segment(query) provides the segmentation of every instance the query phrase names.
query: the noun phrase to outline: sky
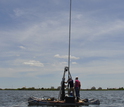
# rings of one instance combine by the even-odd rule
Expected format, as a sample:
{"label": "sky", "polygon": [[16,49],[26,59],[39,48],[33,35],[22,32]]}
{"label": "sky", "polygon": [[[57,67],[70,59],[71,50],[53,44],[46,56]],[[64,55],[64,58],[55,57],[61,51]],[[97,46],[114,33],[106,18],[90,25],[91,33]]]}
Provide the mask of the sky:
{"label": "sky", "polygon": [[[43,87],[48,88],[52,86],[56,88],[60,85],[64,71],[64,67],[68,65],[69,23],[69,6],[70,0],[0,0],[0,65],[0,88],[11,88],[32,87],[41,88]],[[97,88],[101,87],[104,88],[115,88],[124,87],[123,81],[124,81],[124,29],[124,0],[72,0],[71,34],[70,63],[70,71],[73,78],[75,81],[75,77],[78,76],[81,83],[81,88],[85,89],[90,88],[94,86]]]}

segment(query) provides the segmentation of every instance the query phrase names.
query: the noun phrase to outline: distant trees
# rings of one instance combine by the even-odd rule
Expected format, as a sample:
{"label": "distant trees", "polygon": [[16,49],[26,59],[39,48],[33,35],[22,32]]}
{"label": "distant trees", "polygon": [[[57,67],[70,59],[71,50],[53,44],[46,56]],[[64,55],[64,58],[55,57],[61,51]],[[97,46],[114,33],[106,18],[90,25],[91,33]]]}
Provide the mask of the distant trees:
{"label": "distant trees", "polygon": [[53,85],[52,87],[51,85],[51,89],[54,89]]}
{"label": "distant trees", "polygon": [[31,87],[27,88],[25,87],[21,87],[23,88],[18,88],[18,90],[35,90],[35,87]]}
{"label": "distant trees", "polygon": [[39,88],[31,87],[27,88],[25,87],[19,88],[16,90],[58,90],[58,88],[54,88],[54,86],[51,86],[51,88],[43,88],[45,87]]}
{"label": "distant trees", "polygon": [[96,87],[93,86],[91,89],[92,90],[96,90]]}
{"label": "distant trees", "polygon": [[119,90],[124,90],[124,88],[122,87],[120,87]]}
{"label": "distant trees", "polygon": [[[48,91],[46,90],[51,91],[49,90],[53,91],[56,90],[60,90],[61,87],[59,85],[56,89],[54,86],[49,87],[51,88],[43,88],[45,87],[40,88],[30,87],[29,88],[25,87],[15,89],[13,88],[6,88],[4,89],[0,88],[0,90],[42,90],[40,91],[44,90]],[[114,88],[110,88],[104,89],[101,87],[97,88],[94,86],[89,89],[81,89],[81,91],[86,91],[87,90],[92,91],[96,91],[99,90],[97,91],[105,90],[103,91],[107,90],[105,91],[110,90],[124,90],[124,87]],[[67,89],[66,88],[66,90],[67,90]]]}
{"label": "distant trees", "polygon": [[118,87],[120,88],[107,88],[107,90],[124,90],[124,88],[122,87]]}
{"label": "distant trees", "polygon": [[97,89],[96,88],[94,85],[92,88],[91,86],[91,90],[102,90],[102,87],[100,87]]}
{"label": "distant trees", "polygon": [[102,87],[99,87],[98,90],[102,90]]}
{"label": "distant trees", "polygon": [[57,86],[59,87],[56,89],[60,90],[61,86]]}

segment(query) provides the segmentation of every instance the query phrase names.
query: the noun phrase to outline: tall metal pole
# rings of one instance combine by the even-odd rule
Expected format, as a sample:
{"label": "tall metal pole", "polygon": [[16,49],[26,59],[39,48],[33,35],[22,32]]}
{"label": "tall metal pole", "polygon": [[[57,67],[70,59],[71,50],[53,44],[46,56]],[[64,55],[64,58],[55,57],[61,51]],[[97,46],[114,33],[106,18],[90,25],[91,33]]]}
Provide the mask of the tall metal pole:
{"label": "tall metal pole", "polygon": [[72,0],[70,0],[70,9],[69,13],[70,11],[69,16],[69,43],[68,56],[68,70],[69,74],[68,72],[68,78],[70,74],[70,49],[71,37],[71,10]]}
{"label": "tall metal pole", "polygon": [[68,56],[68,67],[69,68],[65,67],[63,76],[61,84],[61,86],[58,98],[60,100],[64,100],[65,94],[65,87],[64,89],[65,84],[64,86],[65,80],[64,81],[65,77],[65,74],[67,70],[68,72],[68,79],[71,78],[72,78],[70,72],[70,47],[71,33],[71,6],[72,0],[70,0],[70,9],[69,13],[70,11],[69,18],[69,43]]}

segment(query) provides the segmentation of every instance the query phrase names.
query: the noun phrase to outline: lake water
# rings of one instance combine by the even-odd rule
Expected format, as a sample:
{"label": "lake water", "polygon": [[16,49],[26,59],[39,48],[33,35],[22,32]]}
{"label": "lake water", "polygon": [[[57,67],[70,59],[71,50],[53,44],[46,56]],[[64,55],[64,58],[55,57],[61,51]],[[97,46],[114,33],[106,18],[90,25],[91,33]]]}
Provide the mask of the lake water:
{"label": "lake water", "polygon": [[[27,101],[29,97],[34,97],[32,96],[36,97],[41,98],[44,96],[48,96],[57,98],[58,96],[59,91],[14,91],[0,90],[0,107],[28,107],[28,103]],[[94,98],[95,99],[99,99],[101,103],[100,105],[90,105],[87,107],[124,107],[124,91],[81,91],[80,94],[81,94],[81,98],[86,98],[90,99]],[[44,107],[49,107],[47,106],[43,106]],[[35,107],[37,106],[33,106],[31,107]],[[39,106],[39,107],[43,107],[41,106]],[[86,106],[81,106],[84,107]]]}

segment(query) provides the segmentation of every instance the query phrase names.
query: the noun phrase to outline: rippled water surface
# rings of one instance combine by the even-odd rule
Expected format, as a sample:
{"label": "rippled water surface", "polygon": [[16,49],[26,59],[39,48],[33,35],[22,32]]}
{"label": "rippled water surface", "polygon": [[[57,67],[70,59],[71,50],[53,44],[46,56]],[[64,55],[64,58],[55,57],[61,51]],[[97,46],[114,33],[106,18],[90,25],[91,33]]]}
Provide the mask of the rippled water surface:
{"label": "rippled water surface", "polygon": [[[28,98],[33,96],[35,97],[42,98],[44,96],[48,96],[57,98],[58,96],[59,91],[13,91],[1,90],[0,93],[0,107],[28,107],[28,101],[27,103]],[[80,94],[81,94],[81,98],[86,98],[90,99],[94,98],[95,99],[99,99],[101,103],[100,105],[90,105],[87,107],[124,107],[124,91],[81,91]],[[37,106],[33,106],[31,107],[35,107]],[[42,107],[46,107],[48,106],[44,106]],[[86,106],[81,106],[84,107]],[[41,107],[40,105],[39,107]]]}

